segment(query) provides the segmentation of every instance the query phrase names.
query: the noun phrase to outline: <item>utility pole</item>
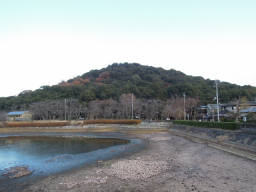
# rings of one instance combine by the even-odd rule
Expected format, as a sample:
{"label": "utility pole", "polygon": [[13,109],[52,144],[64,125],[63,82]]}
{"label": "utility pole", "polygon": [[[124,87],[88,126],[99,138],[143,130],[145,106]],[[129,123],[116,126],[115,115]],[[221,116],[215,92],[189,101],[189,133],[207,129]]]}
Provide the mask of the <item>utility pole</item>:
{"label": "utility pole", "polygon": [[216,86],[216,93],[217,107],[217,116],[218,122],[220,122],[219,111],[219,98],[218,94],[219,96],[218,91],[218,80],[215,80]]}
{"label": "utility pole", "polygon": [[133,103],[133,92],[132,94],[132,115],[131,119],[133,119],[133,106],[134,108]]}
{"label": "utility pole", "polygon": [[186,96],[185,92],[183,93],[184,99],[184,120],[186,120],[186,108],[185,106],[186,102],[185,104]]}
{"label": "utility pole", "polygon": [[67,119],[71,120],[71,106],[72,98],[70,98],[69,101],[69,118]]}
{"label": "utility pole", "polygon": [[65,101],[64,104],[65,102],[64,107],[64,116],[66,121],[66,97],[64,101]]}
{"label": "utility pole", "polygon": [[239,96],[236,107],[236,122],[239,122],[240,114],[240,109],[241,95],[241,88],[239,85]]}

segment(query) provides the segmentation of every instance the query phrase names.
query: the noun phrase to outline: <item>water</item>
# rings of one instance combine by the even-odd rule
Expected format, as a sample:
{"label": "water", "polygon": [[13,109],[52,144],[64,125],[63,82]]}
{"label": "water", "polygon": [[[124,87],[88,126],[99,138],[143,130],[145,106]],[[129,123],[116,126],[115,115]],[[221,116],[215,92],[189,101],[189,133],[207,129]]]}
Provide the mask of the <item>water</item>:
{"label": "water", "polygon": [[87,162],[105,155],[107,151],[103,149],[118,145],[123,145],[128,143],[128,141],[119,139],[107,138],[92,138],[76,137],[76,138],[45,136],[12,136],[8,137],[0,138],[0,169],[2,172],[7,168],[15,166],[27,166],[36,174],[42,174],[52,172],[56,172],[63,169],[68,168],[73,166],[71,165],[76,165]]}
{"label": "water", "polygon": [[[107,159],[119,154],[138,142],[136,139],[132,140],[112,138],[89,138],[86,136],[70,136],[66,135],[56,136],[53,135],[49,136],[42,135],[38,136],[29,135],[31,136],[0,136],[0,190],[5,188],[8,181],[12,182],[28,180],[37,176],[45,176],[63,171],[80,166],[88,164],[95,161]],[[27,166],[30,171],[32,171],[32,174],[18,179],[10,179],[6,176],[3,175],[7,169],[15,166]]]}

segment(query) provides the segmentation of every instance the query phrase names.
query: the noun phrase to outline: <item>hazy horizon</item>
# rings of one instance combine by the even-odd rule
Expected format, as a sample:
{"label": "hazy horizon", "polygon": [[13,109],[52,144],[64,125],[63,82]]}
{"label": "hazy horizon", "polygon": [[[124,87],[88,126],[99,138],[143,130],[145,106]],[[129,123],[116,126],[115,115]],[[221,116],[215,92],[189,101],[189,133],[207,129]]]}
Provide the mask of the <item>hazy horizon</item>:
{"label": "hazy horizon", "polygon": [[256,47],[256,2],[251,0],[222,0],[210,1],[196,0],[192,2],[188,0],[174,1],[167,0],[151,1],[134,1],[110,0],[106,1],[56,0],[35,1],[31,0],[9,0],[0,2],[0,58],[1,68],[0,82],[1,88],[0,97],[5,96],[17,95],[24,90],[34,90],[46,85],[54,85],[87,72],[94,69],[101,69],[113,63],[132,62],[167,69],[174,69],[193,76],[201,76],[205,78],[214,79],[241,85],[249,85],[256,86],[256,77],[253,70],[256,63],[255,51]]}

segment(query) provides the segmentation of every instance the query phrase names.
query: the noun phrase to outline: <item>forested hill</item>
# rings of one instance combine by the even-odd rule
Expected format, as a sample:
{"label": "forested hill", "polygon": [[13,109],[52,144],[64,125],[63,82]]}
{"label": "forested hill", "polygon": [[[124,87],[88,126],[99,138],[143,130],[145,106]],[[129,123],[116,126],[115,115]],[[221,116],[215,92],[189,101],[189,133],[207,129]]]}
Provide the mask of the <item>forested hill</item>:
{"label": "forested hill", "polygon": [[[15,97],[0,98],[0,110],[4,110],[24,108],[30,104],[38,101],[62,99],[67,98],[75,98],[80,100],[80,102],[87,102],[98,99],[101,100],[111,98],[118,100],[121,94],[128,93],[134,93],[137,98],[167,100],[165,99],[176,97],[181,97],[185,91],[187,97],[198,98],[202,104],[208,102],[212,103],[215,96],[215,82],[206,78],[189,76],[181,72],[173,70],[165,70],[161,68],[157,68],[133,63],[132,64],[124,63],[122,64],[113,64],[100,70],[94,70],[72,79],[54,86],[44,86],[37,90],[30,92],[24,92]],[[239,96],[245,96],[250,100],[254,100],[256,97],[256,88],[251,86],[240,86],[224,82],[220,82],[219,86],[220,98],[221,103],[236,100]]]}

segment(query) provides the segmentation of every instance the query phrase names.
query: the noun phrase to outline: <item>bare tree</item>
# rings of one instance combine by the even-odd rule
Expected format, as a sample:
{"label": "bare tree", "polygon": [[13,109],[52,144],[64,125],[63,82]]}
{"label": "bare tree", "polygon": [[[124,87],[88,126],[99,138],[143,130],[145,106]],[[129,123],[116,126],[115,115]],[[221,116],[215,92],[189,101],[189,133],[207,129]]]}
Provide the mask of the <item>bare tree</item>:
{"label": "bare tree", "polygon": [[98,100],[93,100],[95,101],[90,101],[88,105],[88,114],[87,119],[96,119],[100,118],[101,114],[100,102],[102,101]]}
{"label": "bare tree", "polygon": [[165,119],[167,118],[171,119],[175,117],[172,116],[172,108],[173,100],[172,99],[168,99],[165,103],[165,105],[164,105],[162,113]]}
{"label": "bare tree", "polygon": [[66,100],[58,100],[54,100],[39,102],[34,103],[30,105],[30,111],[32,111],[33,115],[33,119],[38,120],[56,120],[56,119],[60,120],[64,120],[65,118],[69,120],[75,119],[79,119],[81,115],[85,116],[85,109],[84,111],[85,106],[82,104],[76,99],[70,99]]}
{"label": "bare tree", "polygon": [[186,101],[186,112],[188,116],[188,119],[195,119],[196,117],[196,107],[198,106],[199,100],[194,98],[187,98]]}
{"label": "bare tree", "polygon": [[170,104],[171,109],[170,110],[170,116],[174,118],[175,119],[183,119],[184,117],[184,103],[183,98],[173,98],[171,103]]}
{"label": "bare tree", "polygon": [[2,111],[0,111],[0,121],[6,121],[7,117],[7,113]]}
{"label": "bare tree", "polygon": [[[123,117],[121,118],[127,118],[125,119],[131,118],[132,114],[132,94],[130,93],[128,94],[122,94],[119,99],[120,106],[122,110],[121,116]],[[133,96],[133,102],[136,102],[136,98],[137,97]]]}
{"label": "bare tree", "polygon": [[[33,112],[33,119],[42,120],[52,120],[57,119],[61,120],[65,119],[69,120],[73,120],[81,118],[88,119],[98,119],[102,118],[113,119],[129,119],[133,116],[133,117],[143,119],[158,120],[162,120],[167,118],[176,119],[182,119],[184,115],[184,107],[183,98],[172,98],[165,101],[153,99],[149,100],[143,99],[138,99],[130,94],[124,94],[120,96],[118,101],[112,99],[100,100],[94,100],[87,103],[82,103],[75,99],[70,99],[54,100],[39,102],[31,104],[29,109]],[[195,109],[198,103],[198,99],[188,98],[186,101],[186,111],[188,115],[192,118],[195,114]],[[132,100],[133,102],[133,108],[132,105]]]}

